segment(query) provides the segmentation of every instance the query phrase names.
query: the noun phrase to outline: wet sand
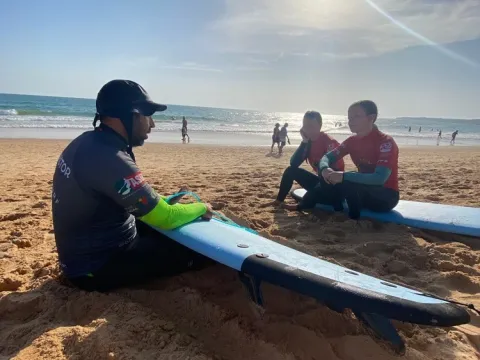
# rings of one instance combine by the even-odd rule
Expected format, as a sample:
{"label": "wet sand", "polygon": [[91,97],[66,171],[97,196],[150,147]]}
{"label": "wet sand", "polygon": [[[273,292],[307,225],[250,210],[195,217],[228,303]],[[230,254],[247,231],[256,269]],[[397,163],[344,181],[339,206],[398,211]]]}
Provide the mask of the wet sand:
{"label": "wet sand", "polygon": [[[50,205],[51,180],[57,159],[68,140],[2,140],[0,144],[0,183],[3,189],[0,193],[0,359],[305,359],[380,360],[397,358],[388,347],[371,337],[350,313],[338,314],[310,299],[267,284],[263,284],[266,310],[263,320],[257,317],[234,271],[220,265],[168,279],[161,279],[109,294],[87,293],[66,286],[60,279],[52,229]],[[187,185],[216,209],[235,219],[240,219],[266,237],[297,249],[358,271],[480,306],[480,239],[422,231],[392,224],[381,224],[366,220],[355,222],[342,215],[320,214],[316,217],[258,206],[275,197],[280,177],[294,148],[288,146],[283,157],[268,156],[266,147],[213,147],[196,145],[148,144],[136,152],[137,161],[145,176],[159,193],[168,194],[177,191],[180,186]],[[480,147],[402,148],[400,156],[400,184],[403,199],[480,207]],[[395,323],[407,345],[405,359],[480,359],[480,317],[472,313],[471,325],[447,329]]]}

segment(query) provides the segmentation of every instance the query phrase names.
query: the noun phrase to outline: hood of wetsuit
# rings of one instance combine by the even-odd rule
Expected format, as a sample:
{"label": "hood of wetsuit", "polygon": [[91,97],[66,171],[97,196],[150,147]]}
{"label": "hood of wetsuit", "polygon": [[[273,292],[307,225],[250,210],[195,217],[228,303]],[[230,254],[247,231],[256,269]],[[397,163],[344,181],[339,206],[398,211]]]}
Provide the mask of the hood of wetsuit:
{"label": "hood of wetsuit", "polygon": [[128,144],[127,151],[132,158],[135,163],[135,157],[133,151],[132,141],[133,135],[133,129],[134,113],[126,113],[119,117],[120,120],[124,126],[127,134],[127,142]]}

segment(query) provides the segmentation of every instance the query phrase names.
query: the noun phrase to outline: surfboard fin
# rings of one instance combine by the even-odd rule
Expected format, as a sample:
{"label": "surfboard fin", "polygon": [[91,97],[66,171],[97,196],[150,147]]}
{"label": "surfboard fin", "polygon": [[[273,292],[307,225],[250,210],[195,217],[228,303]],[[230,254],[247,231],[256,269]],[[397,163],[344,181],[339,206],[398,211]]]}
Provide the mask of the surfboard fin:
{"label": "surfboard fin", "polygon": [[389,342],[392,348],[396,353],[401,354],[405,354],[405,345],[402,339],[399,335],[396,329],[393,325],[390,320],[384,317],[377,314],[360,312],[358,311],[353,311],[358,320],[359,320],[366,326],[373,331],[376,336],[381,339]]}
{"label": "surfboard fin", "polygon": [[261,289],[261,281],[257,278],[243,272],[239,272],[239,277],[241,281],[247,290],[252,301],[258,306],[263,307],[264,303],[263,297]]}

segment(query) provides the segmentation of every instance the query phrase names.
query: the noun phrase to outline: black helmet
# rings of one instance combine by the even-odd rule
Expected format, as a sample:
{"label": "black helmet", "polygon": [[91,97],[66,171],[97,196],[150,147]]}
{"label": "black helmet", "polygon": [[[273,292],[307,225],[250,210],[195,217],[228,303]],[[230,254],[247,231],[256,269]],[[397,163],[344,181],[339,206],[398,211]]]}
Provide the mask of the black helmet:
{"label": "black helmet", "polygon": [[136,82],[129,80],[116,79],[105,84],[100,90],[97,96],[96,103],[96,115],[93,124],[94,128],[101,115],[120,119],[125,127],[128,137],[128,142],[131,153],[131,144],[133,128],[133,113],[139,113],[146,116],[150,116],[159,111],[163,111],[167,109],[166,105],[160,104],[152,101],[145,89]]}

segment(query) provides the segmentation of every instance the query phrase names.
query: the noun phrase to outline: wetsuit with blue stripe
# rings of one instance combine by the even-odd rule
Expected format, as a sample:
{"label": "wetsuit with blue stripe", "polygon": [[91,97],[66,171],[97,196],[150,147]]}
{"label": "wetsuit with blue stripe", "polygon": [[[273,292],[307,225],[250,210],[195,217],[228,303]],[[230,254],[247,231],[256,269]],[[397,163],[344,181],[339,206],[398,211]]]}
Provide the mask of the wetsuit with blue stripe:
{"label": "wetsuit with blue stripe", "polygon": [[[398,168],[399,148],[392,137],[381,132],[375,125],[373,129],[368,135],[362,137],[357,135],[352,136],[347,139],[337,148],[325,154],[319,163],[319,173],[328,168],[340,159],[349,154],[358,171],[344,172],[343,181],[332,188],[327,186],[322,177],[321,182],[325,188],[324,195],[330,200],[333,193],[334,199],[338,210],[342,209],[341,203],[346,200],[349,210],[350,217],[355,219],[359,217],[362,209],[366,209],[377,212],[386,212],[391,210],[399,203]],[[322,196],[320,191],[320,201]]]}

